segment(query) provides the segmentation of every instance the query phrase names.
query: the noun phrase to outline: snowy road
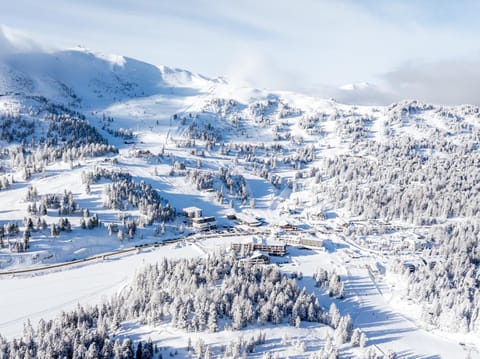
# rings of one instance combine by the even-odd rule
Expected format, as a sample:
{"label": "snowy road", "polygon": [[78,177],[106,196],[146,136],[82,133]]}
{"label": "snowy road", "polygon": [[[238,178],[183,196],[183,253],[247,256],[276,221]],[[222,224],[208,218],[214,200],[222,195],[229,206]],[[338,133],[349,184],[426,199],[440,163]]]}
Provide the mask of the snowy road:
{"label": "snowy road", "polygon": [[[363,259],[348,261],[340,259],[341,255],[335,255],[337,265],[344,270],[347,278],[346,285],[347,296],[356,297],[356,302],[342,302],[338,306],[346,312],[350,312],[355,326],[363,329],[369,338],[369,343],[376,345],[384,354],[389,350],[395,351],[400,357],[411,358],[462,358],[468,355],[468,348],[459,344],[458,340],[444,338],[429,332],[420,327],[411,319],[397,311],[389,304],[392,294],[386,286],[380,287],[372,274],[367,268],[372,257],[381,255],[379,252],[367,249],[341,236],[339,239],[348,246],[358,250],[364,255]],[[480,353],[474,349],[470,353],[471,358],[480,358]]]}
{"label": "snowy road", "polygon": [[[315,290],[313,280],[308,281],[319,267],[338,273],[345,283],[345,300],[334,300],[342,314],[350,313],[355,327],[361,328],[367,335],[369,339],[369,345],[375,345],[381,352],[386,353],[390,350],[396,352],[398,358],[465,358],[468,353],[465,347],[454,341],[444,337],[427,332],[422,328],[418,328],[415,323],[398,312],[389,304],[391,293],[382,284],[373,282],[368,270],[365,266],[365,258],[354,260],[347,260],[344,251],[338,250],[330,253],[319,251],[301,251],[292,247],[289,251],[292,256],[293,263],[283,266],[284,270],[294,271],[301,270],[304,277],[302,285],[306,286],[308,290]],[[321,304],[327,308],[334,299],[330,298],[321,291],[317,291]],[[473,350],[470,358],[480,358],[480,354]]]}
{"label": "snowy road", "polygon": [[[376,345],[384,352],[391,350],[395,351],[399,357],[412,358],[464,358],[467,354],[465,348],[455,342],[437,336],[417,327],[413,322],[393,310],[372,280],[367,269],[350,265],[348,269],[350,274],[346,289],[347,293],[359,296],[359,300],[354,303],[348,301],[338,305],[341,309],[350,310],[355,325],[361,328],[367,334],[370,344]],[[472,357],[476,357],[477,353],[472,353]]]}

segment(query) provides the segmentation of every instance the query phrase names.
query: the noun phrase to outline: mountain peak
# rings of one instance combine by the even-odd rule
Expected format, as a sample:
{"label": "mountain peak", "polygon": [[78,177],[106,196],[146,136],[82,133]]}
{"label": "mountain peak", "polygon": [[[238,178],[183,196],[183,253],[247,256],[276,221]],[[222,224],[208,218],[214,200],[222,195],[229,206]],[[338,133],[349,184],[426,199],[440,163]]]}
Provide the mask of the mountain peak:
{"label": "mountain peak", "polygon": [[40,50],[34,51],[17,51],[14,45],[4,34],[0,32],[0,50],[4,49],[3,55],[0,59],[0,93],[22,93],[26,95],[41,95],[60,103],[87,108],[95,108],[131,98],[150,96],[161,93],[175,87],[200,87],[212,80],[188,71],[164,66],[157,66],[132,58],[119,55],[104,54],[79,46],[68,49],[49,52]]}

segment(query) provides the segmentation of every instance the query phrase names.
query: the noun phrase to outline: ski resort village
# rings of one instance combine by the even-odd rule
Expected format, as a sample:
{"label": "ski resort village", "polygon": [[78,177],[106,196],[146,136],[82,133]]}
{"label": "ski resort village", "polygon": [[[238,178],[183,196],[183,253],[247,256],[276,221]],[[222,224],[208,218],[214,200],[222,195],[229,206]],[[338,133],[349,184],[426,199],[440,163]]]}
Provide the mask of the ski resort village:
{"label": "ski resort village", "polygon": [[480,108],[475,105],[442,105],[421,100],[398,100],[386,105],[357,105],[298,92],[261,89],[221,77],[212,78],[172,67],[155,65],[126,56],[108,55],[81,47],[64,50],[8,50],[17,46],[0,32],[0,358],[263,358],[480,358]]}

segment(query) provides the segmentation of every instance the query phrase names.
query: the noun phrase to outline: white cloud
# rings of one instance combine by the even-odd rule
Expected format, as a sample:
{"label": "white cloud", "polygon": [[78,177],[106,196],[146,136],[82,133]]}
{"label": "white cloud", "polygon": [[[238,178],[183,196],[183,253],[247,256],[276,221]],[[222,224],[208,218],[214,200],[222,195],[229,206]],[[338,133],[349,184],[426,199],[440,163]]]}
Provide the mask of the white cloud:
{"label": "white cloud", "polygon": [[250,49],[241,49],[234,58],[233,62],[228,65],[225,75],[228,81],[238,84],[270,89],[288,89],[294,91],[303,91],[311,85],[301,72],[282,68],[274,58],[266,53],[261,49]]}
{"label": "white cloud", "polygon": [[23,32],[0,24],[0,56],[6,56],[13,53],[26,52],[43,51],[42,47],[31,38],[30,36]]}

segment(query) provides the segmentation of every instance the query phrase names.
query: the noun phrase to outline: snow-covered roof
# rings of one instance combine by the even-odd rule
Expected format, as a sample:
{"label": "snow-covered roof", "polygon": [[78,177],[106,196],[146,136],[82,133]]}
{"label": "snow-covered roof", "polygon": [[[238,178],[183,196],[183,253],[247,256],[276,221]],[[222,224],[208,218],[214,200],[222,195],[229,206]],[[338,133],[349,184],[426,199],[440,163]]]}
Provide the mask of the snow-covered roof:
{"label": "snow-covered roof", "polygon": [[187,207],[183,208],[183,211],[188,212],[194,212],[201,211],[201,209],[197,207],[191,206],[192,207]]}
{"label": "snow-covered roof", "polygon": [[251,241],[255,244],[274,245],[278,245],[282,246],[286,244],[285,243],[277,240],[275,240],[264,238],[253,237]]}
{"label": "snow-covered roof", "polygon": [[237,219],[243,222],[250,223],[258,223],[258,221],[255,217],[245,213],[241,212],[237,213],[235,215]]}

